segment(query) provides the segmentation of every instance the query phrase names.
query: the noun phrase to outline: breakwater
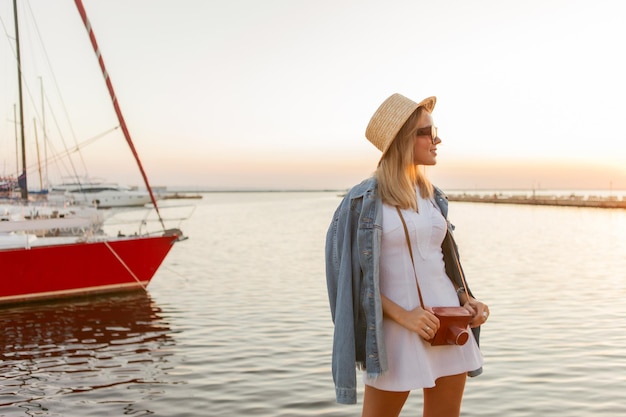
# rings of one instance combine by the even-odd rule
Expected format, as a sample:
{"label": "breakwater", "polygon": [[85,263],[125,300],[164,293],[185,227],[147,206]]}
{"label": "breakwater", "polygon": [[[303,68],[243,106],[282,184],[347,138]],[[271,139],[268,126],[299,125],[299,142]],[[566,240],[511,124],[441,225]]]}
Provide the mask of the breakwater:
{"label": "breakwater", "polygon": [[508,204],[519,204],[532,205],[553,206],[580,207],[599,208],[614,209],[626,209],[626,197],[610,196],[586,196],[573,194],[569,195],[521,195],[487,194],[450,193],[448,197],[450,201],[455,201],[479,203]]}

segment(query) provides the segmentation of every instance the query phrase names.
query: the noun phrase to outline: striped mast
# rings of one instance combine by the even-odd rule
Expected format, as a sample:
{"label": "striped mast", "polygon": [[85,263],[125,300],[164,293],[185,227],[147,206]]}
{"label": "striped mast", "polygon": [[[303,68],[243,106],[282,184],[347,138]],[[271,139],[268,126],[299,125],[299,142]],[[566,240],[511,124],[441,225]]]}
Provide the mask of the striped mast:
{"label": "striped mast", "polygon": [[103,58],[100,52],[95,36],[83,5],[82,0],[75,0],[75,3],[89,36],[93,48],[97,58],[109,92],[117,117],[126,140],[138,165],[140,171],[161,224],[164,230],[165,227],[154,195],[146,174],[144,170],[138,154],[135,148],[122,113],[110,78],[106,69]]}

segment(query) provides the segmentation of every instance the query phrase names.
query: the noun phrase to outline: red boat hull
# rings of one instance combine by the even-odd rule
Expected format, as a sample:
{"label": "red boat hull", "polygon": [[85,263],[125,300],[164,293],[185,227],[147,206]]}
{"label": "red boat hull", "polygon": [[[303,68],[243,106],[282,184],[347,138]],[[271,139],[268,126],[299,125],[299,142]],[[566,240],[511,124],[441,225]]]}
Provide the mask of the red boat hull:
{"label": "red boat hull", "polygon": [[132,237],[102,242],[87,242],[30,248],[6,249],[0,251],[0,269],[2,278],[0,288],[0,303],[11,303],[31,300],[52,299],[79,295],[141,289],[146,287],[175,242],[181,237],[177,234],[166,234],[162,236],[142,237]]}

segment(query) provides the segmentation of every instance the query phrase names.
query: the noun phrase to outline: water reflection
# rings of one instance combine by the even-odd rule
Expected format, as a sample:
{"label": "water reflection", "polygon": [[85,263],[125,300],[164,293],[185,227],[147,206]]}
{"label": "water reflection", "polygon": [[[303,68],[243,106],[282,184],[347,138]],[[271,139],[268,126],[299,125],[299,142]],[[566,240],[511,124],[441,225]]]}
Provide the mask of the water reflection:
{"label": "water reflection", "polygon": [[162,319],[161,310],[145,292],[77,300],[67,302],[6,308],[0,310],[0,394],[0,407],[8,407],[28,415],[46,413],[52,403],[58,411],[62,409],[63,396],[90,392],[90,402],[99,403],[97,391],[102,391],[102,402],[113,394],[119,410],[140,411],[133,408],[132,404],[154,394],[149,386],[165,382],[167,370],[173,366],[169,362],[175,343],[168,323]]}

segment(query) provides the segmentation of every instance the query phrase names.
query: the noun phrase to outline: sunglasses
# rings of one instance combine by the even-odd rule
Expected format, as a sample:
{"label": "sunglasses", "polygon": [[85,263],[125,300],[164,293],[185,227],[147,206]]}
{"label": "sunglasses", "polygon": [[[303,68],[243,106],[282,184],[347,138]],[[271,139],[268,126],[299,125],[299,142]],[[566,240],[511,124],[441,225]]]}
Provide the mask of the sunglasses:
{"label": "sunglasses", "polygon": [[432,125],[427,127],[417,129],[416,134],[416,136],[430,136],[432,144],[435,145],[438,138],[438,128]]}

